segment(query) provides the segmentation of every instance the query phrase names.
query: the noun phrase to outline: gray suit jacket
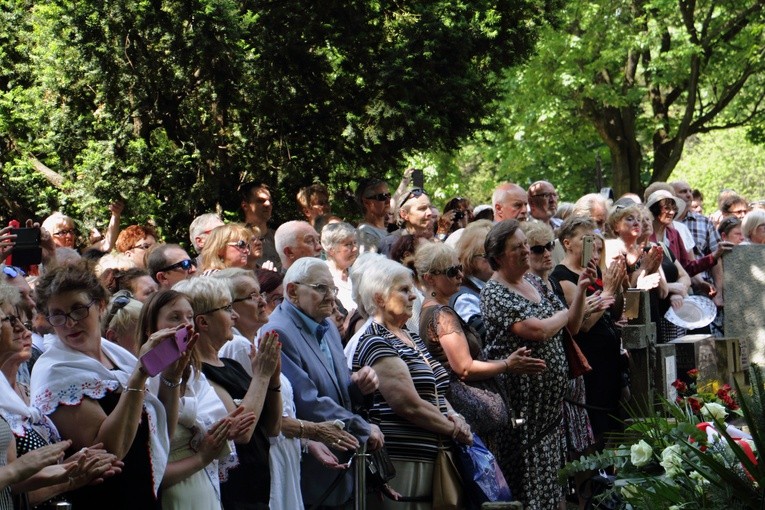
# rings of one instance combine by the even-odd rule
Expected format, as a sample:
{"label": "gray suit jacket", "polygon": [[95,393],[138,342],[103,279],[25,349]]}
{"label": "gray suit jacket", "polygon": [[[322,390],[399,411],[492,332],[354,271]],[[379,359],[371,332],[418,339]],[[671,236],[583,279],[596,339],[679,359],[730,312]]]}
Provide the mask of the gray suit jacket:
{"label": "gray suit jacket", "polygon": [[[352,412],[352,405],[363,402],[363,396],[351,382],[338,330],[333,323],[322,339],[329,345],[333,360],[332,367],[321,350],[318,341],[291,305],[285,301],[275,309],[262,331],[276,331],[282,344],[282,372],[293,385],[297,418],[315,422],[339,419],[345,423],[345,429],[358,438],[363,445],[370,435],[370,426],[364,419]],[[303,460],[301,478],[303,500],[306,506],[316,503],[321,495],[340,473],[344,473],[344,479],[322,505],[341,505],[350,499],[353,489],[352,469],[344,472],[326,468],[310,455],[304,455]],[[347,462],[351,455],[333,452],[341,462]]]}

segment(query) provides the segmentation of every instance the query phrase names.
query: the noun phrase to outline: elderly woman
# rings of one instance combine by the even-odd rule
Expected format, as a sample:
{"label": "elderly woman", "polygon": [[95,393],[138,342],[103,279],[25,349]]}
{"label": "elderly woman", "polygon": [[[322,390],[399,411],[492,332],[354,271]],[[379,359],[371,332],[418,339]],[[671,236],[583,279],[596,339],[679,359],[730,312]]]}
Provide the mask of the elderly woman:
{"label": "elderly woman", "polygon": [[356,230],[352,225],[343,222],[326,225],[321,233],[321,242],[327,257],[327,263],[335,285],[338,289],[337,297],[347,311],[351,312],[357,308],[352,296],[352,287],[348,272],[350,267],[355,261],[359,252]]}
{"label": "elderly woman", "polygon": [[439,243],[424,246],[417,251],[415,258],[415,267],[426,295],[420,318],[420,332],[432,356],[441,363],[450,375],[450,386],[446,396],[456,411],[462,414],[472,429],[484,438],[491,441],[495,433],[509,426],[507,411],[494,377],[507,372],[520,373],[539,373],[545,370],[544,361],[529,357],[530,349],[520,348],[506,358],[495,360],[487,360],[482,353],[483,342],[478,333],[458,316],[448,304],[450,296],[457,291],[462,279],[462,271],[455,252],[448,246]]}
{"label": "elderly woman", "polygon": [[[43,221],[41,227],[51,234],[53,242],[56,247],[73,248],[75,250],[77,242],[77,231],[73,219],[59,212],[54,212]],[[124,205],[120,200],[109,205],[109,210],[111,214],[110,220],[105,235],[99,240],[88,248],[97,250],[101,252],[107,253],[112,250],[119,233],[120,218]]]}
{"label": "elderly woman", "polygon": [[230,413],[242,406],[246,412],[252,412],[259,418],[235,442],[240,465],[230,472],[228,480],[221,483],[221,500],[224,509],[268,509],[270,488],[269,463],[269,437],[279,435],[282,405],[279,390],[279,341],[272,335],[264,335],[256,354],[254,348],[250,355],[251,375],[235,360],[218,356],[220,349],[234,337],[233,328],[239,317],[233,306],[233,297],[228,285],[218,278],[199,277],[177,283],[174,289],[186,295],[193,309],[195,331],[199,334],[196,350],[203,372]]}
{"label": "elderly woman", "polygon": [[[0,377],[0,417],[9,424],[11,435],[11,458],[26,456],[33,452],[39,455],[46,455],[41,449],[54,449],[61,454],[71,445],[70,441],[64,441],[53,447],[60,439],[56,428],[49,418],[30,405],[27,388],[16,381],[20,365],[31,358],[31,334],[19,318],[19,291],[3,282],[0,286],[0,311],[3,315],[0,327],[0,366],[2,370]],[[37,484],[37,489],[15,495],[17,507],[25,509],[27,504],[43,509],[52,508],[65,492],[81,487],[107,474],[114,474],[113,467],[116,457],[96,448],[83,454],[90,457],[88,468],[78,468],[76,472],[71,469],[82,454],[67,460],[66,471]]]}
{"label": "elderly woman", "polygon": [[[148,376],[132,354],[115,344],[101,339],[99,316],[104,313],[108,295],[88,266],[81,264],[55,267],[37,281],[36,289],[39,309],[54,329],[56,337],[51,346],[36,363],[32,376],[32,403],[53,420],[62,437],[70,439],[74,450],[102,442],[105,449],[124,461],[125,466],[122,473],[97,486],[89,486],[70,493],[69,498],[77,509],[102,508],[105,502],[112,508],[159,508],[158,490],[166,465],[170,438],[176,423],[179,398],[178,382],[188,360],[186,355],[167,368],[157,380],[148,381]],[[176,334],[175,328],[155,332],[138,353],[143,355],[164,340]]]}
{"label": "elderly woman", "polygon": [[[360,339],[354,358],[354,370],[370,365],[379,376],[379,385],[370,414],[371,421],[379,426],[385,437],[385,443],[398,475],[390,482],[394,490],[407,496],[428,496],[432,490],[433,465],[441,442],[450,438],[465,444],[472,444],[472,434],[469,426],[461,415],[453,410],[446,399],[449,375],[442,365],[432,357],[420,337],[408,331],[404,325],[411,315],[415,294],[411,273],[404,267],[393,261],[383,260],[368,267],[360,283],[359,294],[365,309],[374,319]],[[425,509],[430,507],[430,503],[400,503],[387,501],[369,503],[374,508],[409,509]]]}
{"label": "elderly woman", "polygon": [[546,290],[537,277],[528,274],[530,253],[526,238],[516,220],[504,220],[494,225],[486,238],[485,252],[494,273],[481,292],[481,307],[487,331],[485,354],[490,359],[504,358],[521,347],[529,348],[534,357],[544,360],[548,369],[538,374],[503,374],[500,379],[510,409],[527,420],[521,428],[507,428],[499,437],[497,457],[504,474],[510,483],[514,496],[531,509],[548,509],[556,507],[562,499],[563,491],[557,480],[557,471],[562,464],[563,454],[561,433],[562,403],[568,384],[568,367],[562,343],[563,328],[569,323],[569,312],[552,291]]}
{"label": "elderly woman", "polygon": [[689,274],[685,269],[686,265],[682,263],[683,257],[687,257],[687,252],[677,232],[671,226],[673,220],[678,211],[685,207],[685,203],[670,193],[663,190],[659,190],[650,195],[646,205],[653,219],[652,224],[653,233],[650,238],[653,242],[657,242],[663,251],[661,268],[667,283],[667,294],[662,293],[652,299],[652,318],[658,321],[657,330],[659,343],[665,343],[685,334],[685,330],[669,322],[664,316],[669,307],[680,308],[690,288],[691,282]]}
{"label": "elderly woman", "polygon": [[253,251],[262,251],[262,242],[259,237],[255,235],[251,229],[242,224],[235,223],[222,225],[212,230],[206,240],[200,256],[200,271],[206,271],[223,269],[229,267],[247,267],[249,257]]}
{"label": "elderly woman", "polygon": [[481,336],[482,342],[485,338],[485,328],[480,308],[480,293],[486,281],[493,275],[485,255],[484,246],[485,238],[492,226],[491,222],[487,220],[478,220],[468,225],[456,245],[459,263],[463,266],[464,275],[459,290],[450,297],[449,304],[465,322],[469,324]]}
{"label": "elderly woman", "polygon": [[434,233],[433,226],[433,213],[430,199],[423,189],[419,188],[413,188],[403,194],[397,204],[396,212],[398,215],[398,224],[400,228],[382,240],[379,247],[379,251],[387,256],[390,254],[393,245],[399,237],[407,234],[426,239],[431,239]]}
{"label": "elderly woman", "polygon": [[103,317],[101,321],[101,331],[103,337],[119,345],[137,357],[141,345],[137,341],[136,331],[141,310],[143,305],[142,302],[132,298],[131,294],[126,291],[121,291],[113,295],[107,308],[107,312]]}
{"label": "elderly woman", "polygon": [[[592,368],[584,377],[588,413],[597,444],[601,450],[604,445],[605,434],[622,429],[621,424],[617,417],[622,385],[622,373],[625,367],[621,351],[621,334],[615,324],[621,316],[621,295],[626,274],[624,258],[619,256],[611,263],[605,275],[601,274],[598,264],[601,258],[602,241],[594,235],[596,225],[587,218],[573,216],[563,222],[558,231],[558,238],[565,251],[565,256],[561,264],[556,267],[551,276],[559,285],[566,302],[571,306],[576,299],[581,299],[581,289],[578,284],[586,270],[582,265],[582,251],[585,237],[590,236],[592,243],[592,263],[597,269],[597,279],[587,287],[587,295],[598,303],[607,305],[588,309],[583,318],[578,333],[573,336]],[[618,301],[614,308],[608,308]]]}
{"label": "elderly woman", "polygon": [[[162,510],[193,508],[203,510],[221,510],[219,472],[227,473],[228,469],[235,466],[236,459],[226,441],[230,437],[236,437],[255,420],[254,414],[229,414],[222,402],[204,376],[200,373],[199,364],[191,346],[192,354],[192,363],[184,373],[181,383],[182,393],[178,423],[171,442],[168,464],[162,482]],[[143,309],[138,322],[136,341],[139,346],[146,342],[154,331],[184,327],[189,331],[193,322],[193,312],[190,303],[184,295],[172,290],[162,290],[151,297]]]}
{"label": "elderly woman", "polygon": [[742,233],[745,239],[742,244],[765,244],[765,210],[761,209],[754,209],[747,214],[742,221],[741,228]]}
{"label": "elderly woman", "polygon": [[377,252],[380,241],[388,235],[386,220],[391,208],[391,194],[387,183],[377,178],[371,178],[360,181],[356,191],[356,200],[363,212],[363,220],[358,224],[357,233],[360,253]]}

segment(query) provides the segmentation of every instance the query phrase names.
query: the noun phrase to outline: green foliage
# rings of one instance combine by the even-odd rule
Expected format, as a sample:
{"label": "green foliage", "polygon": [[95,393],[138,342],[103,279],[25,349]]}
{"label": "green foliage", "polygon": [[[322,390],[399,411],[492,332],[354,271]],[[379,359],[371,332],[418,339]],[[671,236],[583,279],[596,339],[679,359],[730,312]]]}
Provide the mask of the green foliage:
{"label": "green foliage", "polygon": [[82,219],[85,227],[106,219],[106,204],[120,196],[128,202],[123,223],[154,221],[173,239],[183,238],[182,231],[194,215],[216,209],[234,216],[239,204],[235,191],[243,181],[257,180],[269,183],[275,193],[277,222],[295,216],[294,197],[298,188],[316,180],[329,185],[340,211],[351,210],[348,195],[353,180],[370,172],[397,179],[407,156],[426,150],[450,151],[481,126],[499,92],[497,75],[530,54],[537,31],[558,4],[543,0],[478,0],[474,2],[274,2],[219,0],[129,0],[118,2],[55,0],[46,3],[12,0],[3,3],[0,13],[0,184],[11,183],[4,205],[8,215],[41,216],[57,208]]}

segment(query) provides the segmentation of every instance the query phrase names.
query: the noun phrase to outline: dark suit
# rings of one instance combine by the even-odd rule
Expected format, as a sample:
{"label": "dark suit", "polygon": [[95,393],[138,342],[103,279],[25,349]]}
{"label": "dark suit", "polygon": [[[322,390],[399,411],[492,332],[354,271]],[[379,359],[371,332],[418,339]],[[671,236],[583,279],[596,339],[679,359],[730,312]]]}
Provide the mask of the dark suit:
{"label": "dark suit", "polygon": [[[331,367],[321,348],[316,337],[293,306],[286,300],[274,310],[262,331],[276,330],[282,343],[282,372],[293,385],[297,418],[315,422],[339,419],[345,423],[345,429],[357,437],[362,444],[366,442],[370,433],[370,425],[351,411],[353,404],[363,402],[363,397],[355,385],[351,385],[350,376],[343,351],[339,333],[335,325],[331,323],[322,340],[329,346],[333,362]],[[344,479],[322,504],[328,506],[341,505],[350,499],[353,489],[352,470],[340,471],[326,468],[310,455],[304,455],[303,460],[301,478],[303,500],[306,506],[316,503],[321,495],[340,473],[344,473]],[[347,462],[351,454],[334,452],[340,462]]]}

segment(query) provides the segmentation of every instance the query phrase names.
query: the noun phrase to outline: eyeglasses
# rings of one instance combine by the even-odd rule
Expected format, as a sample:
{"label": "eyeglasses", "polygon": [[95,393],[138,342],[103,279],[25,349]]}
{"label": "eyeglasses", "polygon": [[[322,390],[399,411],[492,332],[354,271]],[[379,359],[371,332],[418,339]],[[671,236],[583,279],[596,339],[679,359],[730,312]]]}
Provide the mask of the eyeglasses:
{"label": "eyeglasses", "polygon": [[273,306],[277,306],[283,302],[284,298],[283,294],[279,293],[266,293],[265,296],[266,302],[273,305]]}
{"label": "eyeglasses", "polygon": [[748,212],[749,211],[745,209],[743,210],[732,210],[727,212],[730,214],[732,214],[736,216],[745,216]]}
{"label": "eyeglasses", "polygon": [[144,243],[143,244],[137,245],[136,245],[131,249],[140,249],[145,251],[148,250],[154,246],[154,244]]}
{"label": "eyeglasses", "polygon": [[15,266],[3,266],[3,273],[10,278],[15,278],[19,276],[23,277],[27,275],[22,269]]}
{"label": "eyeglasses", "polygon": [[226,305],[216,308],[197,314],[195,316],[210,314],[220,310],[222,310],[229,313],[233,313],[233,300],[232,302]]}
{"label": "eyeglasses", "polygon": [[26,327],[26,324],[22,322],[18,316],[10,314],[0,319],[0,322],[8,321],[12,329],[16,329],[22,326]]}
{"label": "eyeglasses", "polygon": [[181,269],[188,272],[192,267],[196,267],[196,261],[190,259],[186,259],[166,267],[159,270],[156,272],[168,272],[177,269]]}
{"label": "eyeglasses", "polygon": [[555,192],[542,192],[544,193],[540,193],[533,195],[532,194],[532,198],[544,198],[545,200],[556,199],[557,199],[559,195]]}
{"label": "eyeglasses", "polygon": [[463,267],[460,263],[460,265],[452,266],[442,270],[433,270],[429,271],[430,274],[435,275],[444,275],[449,278],[453,278],[457,276],[463,272]]}
{"label": "eyeglasses", "polygon": [[324,284],[309,284],[298,282],[294,283],[298,285],[303,285],[311,288],[317,292],[325,295],[329,293],[336,297],[339,289],[337,287]]}
{"label": "eyeglasses", "polygon": [[381,193],[373,195],[367,196],[364,198],[368,199],[382,202],[390,200],[392,195],[389,193]]}
{"label": "eyeglasses", "polygon": [[552,241],[544,245],[540,245],[530,246],[530,251],[537,255],[541,255],[546,251],[552,252],[554,248],[554,242]]}
{"label": "eyeglasses", "polygon": [[88,317],[90,307],[96,302],[93,300],[86,305],[80,305],[75,307],[68,313],[59,313],[46,316],[46,319],[51,326],[58,327],[65,325],[70,318],[74,322],[78,322]]}
{"label": "eyeglasses", "polygon": [[124,295],[117,295],[113,298],[109,313],[105,322],[107,328],[111,321],[117,313],[129,303],[131,299],[129,296],[122,294]]}
{"label": "eyeglasses", "polygon": [[232,304],[246,301],[250,300],[252,301],[256,301],[260,298],[266,301],[267,299],[267,293],[263,292],[261,293],[253,292],[243,297],[232,300]]}
{"label": "eyeglasses", "polygon": [[418,198],[422,195],[426,193],[425,192],[422,188],[414,188],[408,193],[400,204],[399,208],[403,207],[406,202],[412,198]]}
{"label": "eyeglasses", "polygon": [[71,235],[75,235],[76,231],[73,229],[68,229],[59,231],[53,233],[53,236],[58,237],[62,237]]}
{"label": "eyeglasses", "polygon": [[243,240],[240,240],[236,242],[230,242],[226,243],[228,247],[229,246],[235,247],[237,250],[242,251],[250,251],[250,246],[248,242]]}

